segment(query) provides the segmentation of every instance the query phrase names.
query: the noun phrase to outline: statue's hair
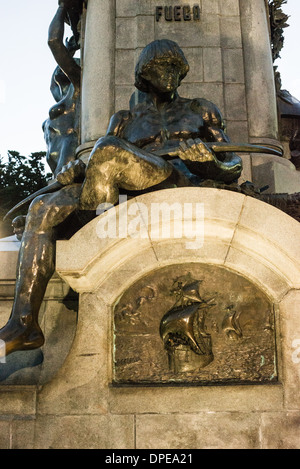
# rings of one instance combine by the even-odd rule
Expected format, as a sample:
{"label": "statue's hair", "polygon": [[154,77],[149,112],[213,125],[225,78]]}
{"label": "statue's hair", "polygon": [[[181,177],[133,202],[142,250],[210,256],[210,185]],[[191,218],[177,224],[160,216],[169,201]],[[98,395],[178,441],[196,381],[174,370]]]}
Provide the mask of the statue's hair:
{"label": "statue's hair", "polygon": [[152,68],[155,62],[170,59],[178,64],[180,71],[180,83],[189,71],[189,65],[185,57],[183,52],[178,45],[178,44],[173,41],[166,39],[154,41],[147,45],[141,53],[135,69],[135,87],[141,91],[146,92],[148,91],[148,86],[146,81],[143,76],[147,69]]}

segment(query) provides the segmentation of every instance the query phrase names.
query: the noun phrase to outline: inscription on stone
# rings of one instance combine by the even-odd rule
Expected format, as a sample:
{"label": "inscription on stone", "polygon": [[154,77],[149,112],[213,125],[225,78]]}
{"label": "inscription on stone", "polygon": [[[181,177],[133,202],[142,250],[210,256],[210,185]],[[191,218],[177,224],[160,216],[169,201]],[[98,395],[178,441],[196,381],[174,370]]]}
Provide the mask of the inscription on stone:
{"label": "inscription on stone", "polygon": [[222,267],[209,265],[193,264],[191,265],[172,265],[151,273],[130,287],[120,298],[114,309],[114,361],[113,378],[114,384],[139,385],[155,384],[159,385],[188,384],[194,385],[268,383],[277,381],[276,349],[274,315],[273,306],[263,292],[246,279]]}
{"label": "inscription on stone", "polygon": [[162,19],[169,22],[174,21],[180,22],[181,21],[199,21],[201,16],[201,9],[199,5],[195,5],[191,8],[188,4],[183,6],[157,6],[155,15],[156,17],[156,21],[158,22]]}

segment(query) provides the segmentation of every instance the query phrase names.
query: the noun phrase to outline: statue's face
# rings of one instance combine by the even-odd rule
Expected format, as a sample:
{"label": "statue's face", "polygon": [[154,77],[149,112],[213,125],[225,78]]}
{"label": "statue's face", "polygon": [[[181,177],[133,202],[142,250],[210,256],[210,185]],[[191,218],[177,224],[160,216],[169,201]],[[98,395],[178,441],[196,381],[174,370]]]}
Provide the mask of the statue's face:
{"label": "statue's face", "polygon": [[147,70],[143,75],[144,80],[148,81],[152,88],[159,93],[170,93],[175,92],[178,87],[180,83],[180,69],[177,63],[176,63],[170,59],[155,61]]}

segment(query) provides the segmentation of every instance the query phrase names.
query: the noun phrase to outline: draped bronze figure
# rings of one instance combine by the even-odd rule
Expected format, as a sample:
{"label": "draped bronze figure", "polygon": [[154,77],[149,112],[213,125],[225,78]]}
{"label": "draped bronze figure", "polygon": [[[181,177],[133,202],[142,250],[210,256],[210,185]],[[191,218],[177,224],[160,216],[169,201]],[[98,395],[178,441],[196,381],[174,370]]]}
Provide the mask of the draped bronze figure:
{"label": "draped bronze figure", "polygon": [[[81,69],[79,59],[74,58],[75,53],[80,47],[79,42],[79,36],[74,23],[73,26],[74,35],[64,44],[63,40],[64,36],[64,26],[65,22],[70,22],[70,15],[75,23],[75,15],[74,8],[71,9],[69,1],[59,1],[59,7],[49,27],[48,40],[48,44],[58,65],[53,74],[50,88],[53,96],[57,103],[49,110],[49,118],[44,122],[43,127],[45,139],[47,146],[47,154],[46,159],[55,177],[69,161],[75,160],[76,149],[79,144],[79,125]],[[70,3],[74,7],[74,1]]]}
{"label": "draped bronze figure", "polygon": [[242,169],[242,159],[233,153],[221,153],[217,155],[203,142],[229,142],[222,117],[217,107],[206,99],[187,99],[179,97],[177,90],[181,82],[188,72],[189,66],[183,53],[175,42],[167,40],[159,40],[151,43],[142,52],[136,67],[135,76],[135,87],[148,95],[146,101],[136,106],[130,111],[120,111],[112,117],[106,136],[98,141],[90,157],[82,192],[80,206],[84,209],[96,209],[101,202],[117,203],[118,197],[118,189],[133,190],[143,190],[170,179],[184,185],[180,179],[171,158],[176,154],[182,162],[182,172],[187,173],[186,168],[192,174],[202,179],[212,179],[230,183],[240,176]]}
{"label": "draped bronze figure", "polygon": [[68,236],[69,217],[81,211],[92,211],[93,217],[99,204],[103,202],[117,203],[119,192],[150,190],[157,188],[191,185],[206,179],[229,183],[237,180],[242,170],[241,158],[232,152],[216,153],[205,142],[229,143],[223,120],[217,107],[205,99],[187,99],[179,97],[177,89],[190,68],[178,44],[168,40],[158,40],[148,45],[142,52],[136,68],[136,87],[145,93],[145,100],[130,111],[120,111],[112,117],[106,136],[97,142],[91,154],[85,175],[85,166],[80,160],[71,161],[58,172],[57,179],[64,187],[55,193],[41,195],[34,200],[29,209],[20,250],[14,304],[8,324],[0,330],[0,339],[6,342],[6,353],[37,348],[43,345],[44,337],[38,322],[39,311],[47,285],[55,269],[55,241]]}

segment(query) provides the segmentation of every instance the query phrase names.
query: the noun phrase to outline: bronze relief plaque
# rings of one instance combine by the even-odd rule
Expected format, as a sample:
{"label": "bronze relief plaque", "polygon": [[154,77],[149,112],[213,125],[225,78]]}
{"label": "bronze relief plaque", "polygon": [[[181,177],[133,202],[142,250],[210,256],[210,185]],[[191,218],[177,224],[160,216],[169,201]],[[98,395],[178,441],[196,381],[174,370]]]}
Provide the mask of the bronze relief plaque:
{"label": "bronze relief plaque", "polygon": [[224,268],[218,266],[198,264],[168,266],[152,272],[131,286],[121,297],[114,308],[114,361],[113,378],[114,384],[125,385],[164,385],[183,384],[198,385],[268,383],[277,381],[276,345],[273,305],[265,294],[248,280]]}

